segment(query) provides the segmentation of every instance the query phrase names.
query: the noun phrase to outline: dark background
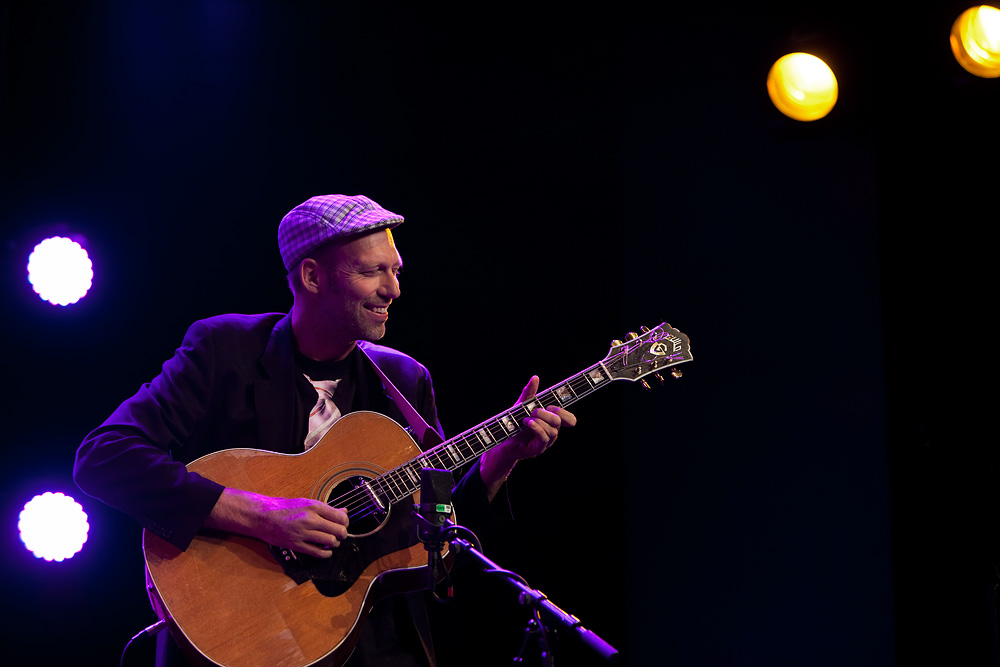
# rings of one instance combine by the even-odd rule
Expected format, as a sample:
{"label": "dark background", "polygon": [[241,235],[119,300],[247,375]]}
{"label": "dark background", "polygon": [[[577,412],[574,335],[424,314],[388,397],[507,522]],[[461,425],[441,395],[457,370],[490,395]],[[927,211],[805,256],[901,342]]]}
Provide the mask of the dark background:
{"label": "dark background", "polygon": [[[621,650],[626,665],[996,665],[992,486],[995,356],[991,347],[995,244],[1000,81],[977,79],[958,68],[947,45],[951,23],[968,5],[945,1],[930,9],[880,2],[608,7],[226,1],[195,2],[0,2],[0,217],[3,227],[3,591],[5,664],[114,664],[128,638],[155,619],[144,598],[138,526],[74,488],[70,472],[76,444],[169,358],[191,320],[217,313],[283,310],[291,305],[274,239],[281,215],[311,195],[364,192],[408,219],[396,236],[407,267],[386,341],[423,361],[433,372],[445,430],[454,435],[508,406],[533,372],[548,386],[603,358],[611,340],[664,319],[691,336],[694,359],[681,379],[649,392],[622,382],[576,406],[581,424],[541,459],[520,464],[510,483],[517,523],[486,542],[487,551]],[[435,614],[443,665],[505,665],[517,651],[526,618],[502,586],[461,571],[455,606]],[[90,539],[81,554],[59,565],[36,561],[16,539],[16,516],[29,497],[49,489],[74,494],[90,516]],[[764,79],[774,59],[800,49],[826,58],[840,80],[840,101],[828,118],[812,123],[791,122],[770,105]],[[32,244],[54,232],[85,239],[97,268],[88,298],[68,308],[49,307],[30,292],[24,270]],[[594,664],[581,649],[563,641],[556,653],[562,665]]]}

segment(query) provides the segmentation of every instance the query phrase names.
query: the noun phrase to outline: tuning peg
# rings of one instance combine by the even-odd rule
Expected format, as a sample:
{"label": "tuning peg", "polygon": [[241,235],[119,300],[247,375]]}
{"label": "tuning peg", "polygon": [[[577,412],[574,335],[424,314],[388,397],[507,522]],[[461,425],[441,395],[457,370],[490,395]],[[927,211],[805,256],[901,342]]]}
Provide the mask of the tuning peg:
{"label": "tuning peg", "polygon": [[648,390],[652,388],[651,387],[649,383],[644,379],[643,378],[640,382],[643,387]]}
{"label": "tuning peg", "polygon": [[622,345],[622,341],[617,339],[616,339],[611,342],[611,346],[613,347],[617,347]]}
{"label": "tuning peg", "polygon": [[671,375],[675,378],[680,379],[683,375],[682,371],[676,368],[671,371]]}
{"label": "tuning peg", "polygon": [[661,384],[661,386],[664,382],[664,377],[659,373],[655,373],[654,376]]}
{"label": "tuning peg", "polygon": [[649,332],[650,330],[650,328],[646,326],[641,326],[640,329],[640,331],[644,334]]}
{"label": "tuning peg", "polygon": [[633,340],[639,337],[638,333],[633,332],[629,332],[626,337],[629,340]]}

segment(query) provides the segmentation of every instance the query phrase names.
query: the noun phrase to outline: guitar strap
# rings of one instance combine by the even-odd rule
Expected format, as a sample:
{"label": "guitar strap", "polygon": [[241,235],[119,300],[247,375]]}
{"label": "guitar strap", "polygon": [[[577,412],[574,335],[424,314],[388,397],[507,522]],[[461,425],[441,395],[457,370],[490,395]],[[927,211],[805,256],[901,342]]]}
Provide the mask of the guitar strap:
{"label": "guitar strap", "polygon": [[379,367],[359,343],[357,347],[361,353],[373,366],[380,378],[386,391],[400,409],[424,450],[439,444],[444,441],[439,433],[427,423]]}
{"label": "guitar strap", "polygon": [[[360,344],[357,348],[373,367],[382,381],[387,394],[391,397],[406,419],[421,445],[424,449],[435,446],[443,441],[441,435],[433,428],[423,418],[396,387]],[[423,600],[423,596],[417,593],[406,593],[404,597],[417,630],[417,634],[431,667],[436,667],[436,658],[432,643],[429,616]]]}

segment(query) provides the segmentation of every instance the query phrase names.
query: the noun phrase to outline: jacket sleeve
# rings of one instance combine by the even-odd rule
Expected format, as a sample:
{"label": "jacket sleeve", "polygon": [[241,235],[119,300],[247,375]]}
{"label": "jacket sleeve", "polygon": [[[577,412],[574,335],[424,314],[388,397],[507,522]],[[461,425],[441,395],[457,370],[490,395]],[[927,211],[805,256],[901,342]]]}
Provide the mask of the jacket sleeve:
{"label": "jacket sleeve", "polygon": [[180,347],[153,381],[142,386],[136,394],[122,403],[104,423],[88,435],[78,449],[74,469],[74,479],[83,491],[131,515],[146,529],[181,549],[186,548],[211,511],[223,490],[222,486],[186,469],[184,462],[196,454],[188,450],[188,444],[201,425],[210,401],[215,355],[211,328],[197,321],[188,331]]}

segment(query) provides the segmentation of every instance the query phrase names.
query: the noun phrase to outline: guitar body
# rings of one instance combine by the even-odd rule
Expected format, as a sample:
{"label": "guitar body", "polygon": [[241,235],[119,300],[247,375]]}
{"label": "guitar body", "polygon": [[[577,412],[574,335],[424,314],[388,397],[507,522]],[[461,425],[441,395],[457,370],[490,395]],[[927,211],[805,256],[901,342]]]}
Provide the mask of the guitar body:
{"label": "guitar body", "polygon": [[[335,552],[333,570],[325,560],[311,559],[316,576],[297,583],[280,562],[284,556],[257,539],[213,531],[201,531],[184,552],[151,533],[144,532],[143,542],[151,600],[160,616],[166,619],[176,641],[195,664],[255,667],[300,667],[314,665],[341,665],[349,657],[362,622],[375,601],[386,594],[422,588],[426,577],[427,552],[417,538],[407,502],[390,509],[386,521],[365,535],[351,534]],[[327,502],[336,486],[356,477],[373,478],[422,453],[405,431],[391,419],[374,413],[358,412],[343,416],[317,445],[303,454],[291,455],[246,449],[221,450],[190,463],[187,468],[223,485],[271,496],[312,498]]]}

